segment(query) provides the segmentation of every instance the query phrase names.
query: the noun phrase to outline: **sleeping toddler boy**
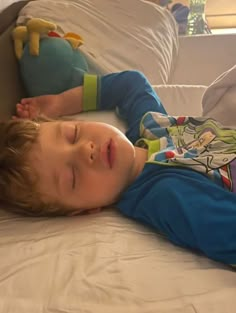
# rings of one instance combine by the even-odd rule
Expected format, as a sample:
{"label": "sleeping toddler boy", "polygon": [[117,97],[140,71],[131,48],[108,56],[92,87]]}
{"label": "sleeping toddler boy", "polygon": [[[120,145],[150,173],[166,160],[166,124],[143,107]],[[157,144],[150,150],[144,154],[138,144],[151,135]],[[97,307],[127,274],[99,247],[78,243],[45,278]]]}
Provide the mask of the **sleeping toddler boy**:
{"label": "sleeping toddler boy", "polygon": [[[49,95],[33,98],[23,99],[17,106],[17,118],[1,124],[1,199],[13,204],[16,211],[27,215],[42,216],[71,215],[96,211],[112,204],[126,216],[145,224],[164,235],[175,244],[202,253],[215,260],[232,265],[236,264],[236,196],[235,192],[236,168],[236,130],[222,127],[217,121],[210,119],[179,116],[173,117],[167,114],[160,100],[143,74],[135,71],[127,71],[99,77],[94,75],[85,75],[83,85],[56,95]],[[127,122],[128,130],[125,135],[116,128],[104,123],[75,120],[61,120],[55,118],[88,110],[114,110]],[[41,113],[52,119],[41,118]]]}

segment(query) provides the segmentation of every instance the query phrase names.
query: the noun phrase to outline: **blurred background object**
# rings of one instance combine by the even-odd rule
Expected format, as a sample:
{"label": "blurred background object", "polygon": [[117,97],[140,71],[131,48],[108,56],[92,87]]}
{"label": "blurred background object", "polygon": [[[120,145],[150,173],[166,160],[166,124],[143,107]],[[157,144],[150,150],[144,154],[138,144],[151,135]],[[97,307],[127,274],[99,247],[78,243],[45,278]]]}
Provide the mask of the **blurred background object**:
{"label": "blurred background object", "polygon": [[207,34],[236,33],[236,0],[148,0],[170,10],[179,26],[179,35],[190,35]]}
{"label": "blurred background object", "polygon": [[190,11],[189,7],[180,3],[175,3],[170,9],[175,19],[178,24],[178,31],[180,35],[185,35],[187,32],[188,19],[189,11]]}
{"label": "blurred background object", "polygon": [[236,1],[234,0],[208,0],[206,1],[205,10],[205,15],[209,26],[215,34],[215,31],[220,32],[226,32],[230,33],[236,31]]}
{"label": "blurred background object", "polygon": [[189,0],[189,9],[190,9],[188,17],[187,30],[187,34],[190,35],[209,33],[210,33],[210,30],[206,21],[205,14],[205,8],[206,0]]}

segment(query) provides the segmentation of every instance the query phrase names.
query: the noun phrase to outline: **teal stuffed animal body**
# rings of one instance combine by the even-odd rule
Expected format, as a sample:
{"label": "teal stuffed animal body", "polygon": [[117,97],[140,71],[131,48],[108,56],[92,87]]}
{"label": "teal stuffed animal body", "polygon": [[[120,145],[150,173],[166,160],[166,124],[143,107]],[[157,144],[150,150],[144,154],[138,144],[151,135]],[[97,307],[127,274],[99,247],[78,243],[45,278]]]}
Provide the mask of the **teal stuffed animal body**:
{"label": "teal stuffed animal body", "polygon": [[85,58],[79,50],[80,49],[74,49],[68,41],[63,38],[49,37],[40,39],[40,51],[38,56],[31,55],[30,52],[29,42],[25,45],[21,59],[19,60],[21,76],[29,97],[47,94],[56,94],[68,89],[81,85],[82,85],[84,73],[88,71],[88,66]]}

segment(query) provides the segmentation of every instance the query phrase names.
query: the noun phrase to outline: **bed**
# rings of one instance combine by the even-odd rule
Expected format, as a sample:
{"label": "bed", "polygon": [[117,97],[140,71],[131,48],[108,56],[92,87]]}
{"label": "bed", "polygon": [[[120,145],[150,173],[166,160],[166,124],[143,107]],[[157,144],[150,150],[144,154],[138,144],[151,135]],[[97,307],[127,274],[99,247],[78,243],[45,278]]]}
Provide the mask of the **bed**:
{"label": "bed", "polygon": [[[101,213],[88,216],[66,218],[25,218],[0,210],[0,312],[5,313],[124,313],[232,313],[236,304],[235,296],[236,288],[236,273],[228,267],[173,245],[151,230],[124,217],[111,208]],[[204,113],[201,98],[207,87],[216,75],[232,66],[234,61],[228,57],[211,72],[206,74],[201,81],[195,75],[190,79],[180,68],[180,50],[189,45],[189,39],[179,39],[174,21],[170,14],[149,1],[134,0],[124,1],[93,0],[79,1],[49,1],[18,1],[3,10],[0,16],[0,104],[0,119],[7,119],[13,114],[16,101],[26,94],[21,82],[10,36],[13,27],[17,24],[23,24],[30,16],[55,20],[61,32],[72,31],[79,32],[85,38],[84,53],[88,55],[94,70],[100,73],[131,68],[142,70],[147,75],[171,114],[189,114],[198,115]],[[88,117],[110,122],[122,129],[126,128],[110,112]],[[126,38],[135,38],[133,45],[143,46],[133,58],[123,52],[123,45],[132,45]],[[97,26],[93,13],[98,16],[103,30],[113,22],[115,26],[112,35],[108,36],[107,31],[102,32]],[[80,25],[74,24],[71,10],[78,13]],[[118,48],[112,45],[111,40],[119,40],[123,43]],[[130,26],[117,24],[121,15],[125,16],[123,20]],[[100,43],[94,41],[94,35],[100,38]],[[155,56],[155,60],[150,62],[150,55]],[[91,19],[85,27],[86,17]],[[109,17],[108,10],[114,14]],[[130,46],[131,51],[135,51],[133,46]],[[181,72],[182,76],[176,75]]]}

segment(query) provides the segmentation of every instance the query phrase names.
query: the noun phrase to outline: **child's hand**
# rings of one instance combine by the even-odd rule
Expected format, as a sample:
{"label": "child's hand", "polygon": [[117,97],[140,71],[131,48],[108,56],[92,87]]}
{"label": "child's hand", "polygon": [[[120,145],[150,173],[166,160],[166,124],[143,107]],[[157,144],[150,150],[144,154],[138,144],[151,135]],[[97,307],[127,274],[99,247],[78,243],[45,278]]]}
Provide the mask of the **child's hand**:
{"label": "child's hand", "polygon": [[13,116],[13,119],[16,118],[32,119],[35,118],[40,115],[40,108],[35,101],[33,101],[30,99],[22,99],[20,103],[17,103],[16,108],[16,116]]}
{"label": "child's hand", "polygon": [[80,86],[73,88],[58,94],[54,95],[46,95],[30,98],[25,98],[20,101],[16,106],[16,115],[11,118],[15,119],[23,118],[26,119],[32,119],[36,118],[41,115],[46,116],[50,118],[56,118],[60,116],[73,114],[82,112],[83,86]]}
{"label": "child's hand", "polygon": [[36,118],[41,115],[44,115],[48,117],[55,118],[59,116],[60,115],[57,108],[58,108],[58,103],[60,99],[57,95],[44,95],[46,96],[42,96],[30,98],[25,98],[21,100],[21,102],[16,104],[16,115],[11,118],[15,119],[19,118],[28,119],[32,119]]}

